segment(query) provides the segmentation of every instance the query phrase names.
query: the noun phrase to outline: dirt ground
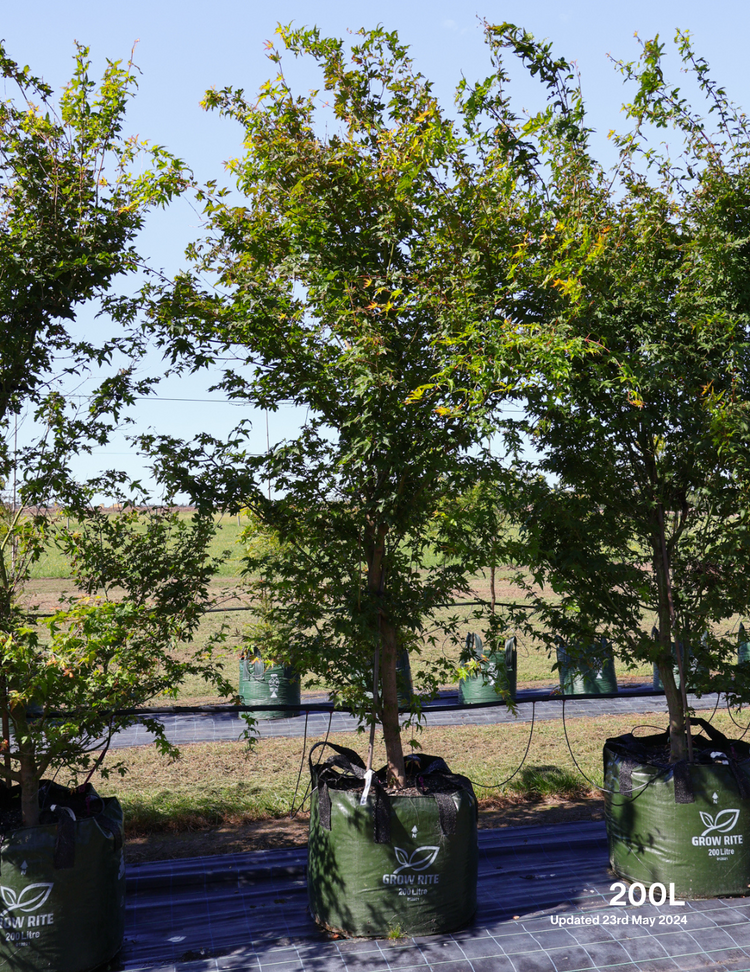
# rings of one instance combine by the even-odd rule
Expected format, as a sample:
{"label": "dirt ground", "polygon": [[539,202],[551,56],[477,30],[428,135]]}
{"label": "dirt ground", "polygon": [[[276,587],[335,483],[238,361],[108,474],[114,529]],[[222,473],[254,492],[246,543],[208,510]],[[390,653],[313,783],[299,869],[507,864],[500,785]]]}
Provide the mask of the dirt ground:
{"label": "dirt ground", "polygon": [[[286,818],[264,820],[237,826],[226,825],[217,828],[170,834],[164,833],[128,837],[125,847],[126,862],[131,863],[244,852],[262,849],[301,846],[306,845],[308,833],[308,814],[304,813],[292,819]],[[584,820],[598,820],[604,818],[604,801],[599,799],[562,800],[551,798],[545,801],[517,803],[490,801],[486,807],[480,808],[479,829],[487,829],[514,826],[549,825]]]}

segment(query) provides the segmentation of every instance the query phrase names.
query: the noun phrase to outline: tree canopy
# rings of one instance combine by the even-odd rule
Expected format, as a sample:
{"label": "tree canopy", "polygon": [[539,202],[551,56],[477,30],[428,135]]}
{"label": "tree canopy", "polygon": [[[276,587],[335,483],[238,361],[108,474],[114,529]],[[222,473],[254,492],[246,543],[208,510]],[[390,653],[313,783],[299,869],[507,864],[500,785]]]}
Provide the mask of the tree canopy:
{"label": "tree canopy", "polygon": [[[519,262],[518,279],[536,300],[519,322],[495,334],[495,343],[516,339],[521,370],[513,393],[526,412],[515,433],[527,436],[538,454],[519,475],[514,505],[523,533],[508,555],[530,570],[530,592],[549,643],[560,636],[578,653],[592,652],[596,635],[607,635],[624,662],[656,662],[669,703],[673,759],[688,751],[686,683],[702,691],[720,688],[736,700],[747,696],[748,682],[736,668],[735,639],[718,636],[719,626],[750,607],[747,556],[750,520],[750,454],[748,443],[750,360],[748,261],[750,238],[750,127],[693,50],[688,35],[678,32],[675,43],[693,91],[670,84],[664,71],[665,48],[658,38],[644,43],[639,62],[617,65],[636,93],[625,108],[632,130],[612,137],[620,158],[611,172],[594,159],[580,86],[569,64],[507,23],[489,31],[497,50],[511,49],[552,91],[547,108],[525,121],[523,132],[545,202],[545,233]],[[676,687],[674,641],[689,647],[695,661]],[[704,115],[693,105],[705,99]]]}
{"label": "tree canopy", "polygon": [[[242,428],[228,444],[204,435],[191,445],[153,438],[163,478],[201,503],[249,509],[276,533],[274,554],[247,557],[247,570],[265,593],[266,619],[277,630],[268,654],[292,660],[302,672],[321,674],[364,718],[372,708],[384,731],[391,779],[402,783],[404,771],[397,707],[396,660],[400,650],[419,652],[420,641],[458,623],[438,619],[437,608],[469,589],[469,562],[438,555],[442,509],[471,485],[502,473],[483,445],[491,418],[485,404],[467,408],[463,384],[424,390],[443,367],[454,334],[496,312],[498,281],[511,270],[514,248],[523,235],[509,174],[500,172],[495,146],[467,153],[465,132],[446,116],[395,34],[379,29],[358,34],[350,48],[311,30],[279,30],[287,56],[314,58],[322,72],[323,90],[297,96],[285,81],[280,51],[269,53],[279,72],[252,99],[240,90],[209,91],[204,104],[243,125],[245,154],[230,164],[242,199],[209,185],[204,193],[207,235],[190,250],[195,265],[168,290],[153,294],[152,322],[174,364],[191,369],[231,359],[216,387],[238,402],[273,411],[290,402],[307,410],[300,434],[255,457],[242,446]],[[442,673],[422,671],[420,682],[435,687]],[[374,668],[378,675],[374,703],[367,698]]]}
{"label": "tree canopy", "polygon": [[[38,822],[40,779],[49,767],[79,771],[92,763],[91,751],[128,719],[114,714],[174,690],[187,674],[201,672],[226,691],[231,690],[209,658],[210,644],[185,661],[173,656],[179,641],[190,641],[206,599],[208,581],[217,568],[207,551],[214,524],[201,516],[189,523],[168,511],[104,513],[94,504],[98,484],[75,482],[70,461],[78,451],[105,443],[138,385],[128,354],[138,346],[130,336],[76,335],[75,316],[89,302],[99,311],[113,294],[113,282],[142,266],[134,244],[147,212],[183,191],[189,177],[180,162],[163,149],[123,135],[126,106],[136,87],[133,63],[110,62],[99,85],[89,77],[88,49],[78,47],[73,77],[56,106],[53,92],[44,82],[13,62],[0,46],[0,71],[14,94],[0,105],[0,487],[4,494],[0,502],[0,712],[3,738],[0,777],[6,785],[20,784],[24,826]],[[55,542],[70,554],[79,597],[61,608],[46,628],[22,600],[35,561]],[[86,408],[76,409],[65,395],[64,376],[83,377],[87,372],[99,377]],[[17,449],[12,427],[16,416],[31,418],[40,434]],[[104,477],[113,492],[129,479],[124,475]],[[161,726],[152,721],[163,748],[169,749]]]}

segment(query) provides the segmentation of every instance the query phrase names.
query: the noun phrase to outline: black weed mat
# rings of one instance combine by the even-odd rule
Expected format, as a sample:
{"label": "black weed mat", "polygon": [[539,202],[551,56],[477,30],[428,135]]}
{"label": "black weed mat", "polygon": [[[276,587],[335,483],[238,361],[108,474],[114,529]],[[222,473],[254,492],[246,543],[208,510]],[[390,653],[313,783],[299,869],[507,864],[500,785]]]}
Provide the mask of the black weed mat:
{"label": "black weed mat", "polygon": [[[517,713],[510,711],[504,703],[482,706],[459,706],[457,692],[441,692],[435,703],[426,704],[423,709],[423,724],[427,726],[472,725],[490,725],[519,722],[541,721],[560,719],[562,715],[562,698],[547,688],[542,690],[522,689],[517,694]],[[161,714],[156,717],[165,727],[167,738],[176,745],[204,742],[235,741],[241,738],[247,727],[243,717],[237,713],[196,711],[176,714]],[[614,714],[619,715],[666,712],[664,693],[655,693],[646,685],[623,686],[617,697],[576,698],[568,697],[565,704],[565,718],[597,717]],[[304,712],[285,718],[258,721],[255,728],[261,737],[322,737],[328,732],[336,733],[355,732],[360,723],[355,717],[343,712],[310,711],[306,720]],[[143,724],[137,723],[117,733],[111,742],[112,748],[119,748],[152,744],[154,737]],[[696,710],[713,709],[723,702],[714,694],[700,698],[689,695],[689,705]]]}
{"label": "black weed mat", "polygon": [[473,925],[455,934],[416,939],[358,940],[333,939],[319,932],[306,911],[305,850],[300,848],[130,866],[129,870],[126,940],[118,968],[132,972],[242,972],[373,972],[417,969],[438,972],[567,972],[606,968],[622,972],[668,972],[672,970],[750,970],[750,897],[688,902],[681,904],[612,906],[614,877],[608,872],[604,824],[596,822],[480,831],[479,908]]}

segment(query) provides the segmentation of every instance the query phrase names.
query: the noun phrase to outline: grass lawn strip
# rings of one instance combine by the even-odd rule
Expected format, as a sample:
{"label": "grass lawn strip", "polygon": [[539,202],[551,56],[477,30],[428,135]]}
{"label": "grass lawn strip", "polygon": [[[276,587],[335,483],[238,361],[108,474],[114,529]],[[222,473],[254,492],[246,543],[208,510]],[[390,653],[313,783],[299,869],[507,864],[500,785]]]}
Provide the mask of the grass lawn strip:
{"label": "grass lawn strip", "polygon": [[[260,739],[250,752],[243,743],[202,743],[183,746],[181,760],[169,764],[149,746],[109,753],[104,767],[124,759],[128,773],[92,781],[101,794],[119,796],[125,810],[130,859],[146,860],[167,856],[192,856],[306,842],[305,814],[292,821],[288,819],[300,767],[302,740],[284,737]],[[537,722],[526,764],[515,777],[497,790],[475,786],[480,802],[480,825],[494,826],[599,817],[602,809],[600,794],[577,771],[566,745],[561,720]],[[475,784],[494,785],[508,779],[518,767],[528,742],[529,725],[433,727],[412,736],[425,753],[443,756],[453,771],[467,775]],[[602,747],[606,738],[645,724],[644,734],[665,728],[664,713],[637,716],[578,718],[567,721],[568,736],[576,759],[585,774],[597,783],[602,782]],[[365,754],[367,740],[364,734],[332,734],[330,740]],[[741,734],[725,712],[718,712],[712,721],[723,733],[736,738]],[[299,805],[310,775],[305,760],[296,801]],[[383,738],[377,738],[375,765],[384,763]],[[321,737],[309,737],[308,747]]]}

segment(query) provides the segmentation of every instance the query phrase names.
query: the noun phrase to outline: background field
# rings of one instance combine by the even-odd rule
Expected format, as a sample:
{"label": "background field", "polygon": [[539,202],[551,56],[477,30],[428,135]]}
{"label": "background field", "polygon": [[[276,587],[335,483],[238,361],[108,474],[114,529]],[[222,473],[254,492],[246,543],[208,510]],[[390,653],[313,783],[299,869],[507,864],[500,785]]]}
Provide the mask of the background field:
{"label": "background field", "polygon": [[[126,776],[94,780],[98,792],[117,795],[125,807],[128,859],[139,860],[217,853],[305,842],[307,838],[307,802],[303,800],[309,779],[303,739],[271,738],[258,741],[252,750],[239,743],[215,743],[183,746],[180,760],[170,765],[149,746],[109,754],[107,764],[123,758],[128,770]],[[415,736],[424,752],[443,755],[451,769],[472,779],[480,804],[480,827],[557,822],[561,820],[602,818],[603,796],[595,786],[602,783],[602,746],[608,737],[631,731],[647,734],[665,727],[664,714],[567,719],[568,747],[561,720],[536,722],[526,762],[517,773],[529,742],[531,726],[527,723],[485,727],[461,726],[423,730]],[[726,712],[716,712],[712,724],[734,738],[745,734],[748,716],[733,722]],[[366,737],[357,733],[332,735],[330,740],[366,754]],[[376,766],[384,762],[382,739],[377,739]],[[316,739],[307,739],[308,749]]]}
{"label": "background field", "polygon": [[[243,525],[238,517],[217,517],[217,532],[212,543],[211,554],[222,559],[220,573],[211,585],[212,608],[202,620],[196,639],[198,643],[203,643],[222,630],[225,636],[223,647],[216,652],[216,662],[235,683],[238,679],[238,659],[243,633],[254,617],[252,600],[243,581],[242,548],[239,541]],[[76,595],[67,560],[52,545],[35,567],[24,599],[30,613],[50,614],[63,600]],[[518,634],[518,683],[520,688],[551,686],[558,684],[557,673],[552,671],[554,661],[536,638]],[[439,634],[434,645],[424,642],[420,656],[413,659],[412,669],[415,673],[424,663],[429,664],[438,659],[446,659],[453,665],[457,664],[465,636],[468,632],[481,629],[472,618],[473,606],[461,604],[441,610],[444,617],[457,614],[467,619],[460,627],[460,638],[445,638]],[[181,687],[177,697],[182,704],[218,702],[222,701],[203,680],[190,679]],[[524,593],[512,583],[509,573],[498,569],[496,581],[497,602],[523,603]],[[618,664],[617,673],[619,682],[643,682],[652,679],[651,666],[643,665],[629,670]],[[472,598],[489,601],[489,576],[480,573],[474,577]],[[318,693],[327,689],[324,682],[306,678],[303,683],[307,692]],[[735,618],[726,624],[724,633],[736,632],[740,618]],[[154,699],[154,704],[164,704],[165,698]],[[415,690],[420,691],[419,681],[415,678]],[[647,627],[654,620],[646,618]]]}
{"label": "background field", "polygon": [[[297,738],[259,739],[250,750],[244,742],[185,745],[177,762],[167,763],[151,746],[109,752],[104,763],[105,772],[121,763],[126,774],[94,777],[98,792],[117,795],[125,806],[130,860],[224,852],[305,841],[307,825],[304,798],[309,775],[304,757],[305,742]],[[595,784],[601,783],[601,748],[605,738],[631,730],[638,723],[664,728],[664,715],[567,720],[571,756],[560,720],[537,722],[525,764],[518,770],[530,739],[530,725],[522,722],[488,727],[459,726],[408,732],[404,742],[443,756],[454,771],[473,779],[480,799],[481,820],[486,826],[554,820],[561,814],[590,818],[602,814],[602,801]],[[223,629],[226,638],[215,660],[236,683],[242,634],[254,615],[253,605],[242,576],[240,525],[235,517],[219,520],[212,553],[224,557],[221,572],[211,585],[212,608],[203,619],[196,638],[201,644]],[[37,565],[24,599],[30,614],[48,614],[76,593],[65,559],[52,548]],[[555,686],[558,681],[552,660],[535,637],[521,636],[518,643],[519,687]],[[422,658],[426,663],[441,657],[457,664],[465,634],[476,629],[471,605],[444,608],[445,615],[464,612],[460,637],[423,645]],[[182,704],[222,702],[201,680],[194,679],[183,684],[176,699]],[[512,583],[509,572],[498,571],[496,585],[497,602],[521,602],[524,593]],[[628,671],[618,668],[618,680],[648,682],[652,675],[649,665]],[[366,737],[358,733],[332,736],[331,740],[365,753]],[[489,600],[489,578],[481,573],[474,576],[471,599]],[[714,723],[736,737],[740,733],[726,713],[718,712]],[[306,693],[320,692],[326,686],[308,679]],[[376,765],[385,761],[382,739],[377,739]],[[740,619],[732,619],[726,630],[735,630]],[[170,698],[157,698],[152,704],[169,704]],[[290,808],[303,809],[289,819]]]}

